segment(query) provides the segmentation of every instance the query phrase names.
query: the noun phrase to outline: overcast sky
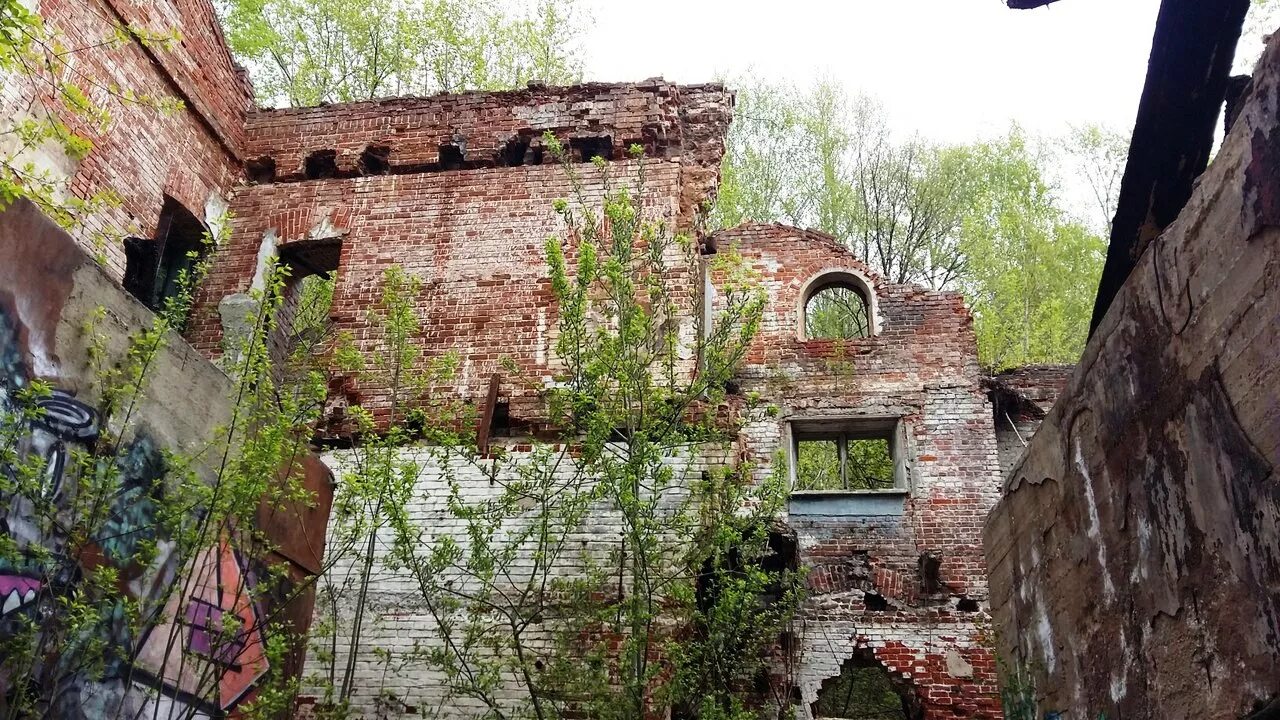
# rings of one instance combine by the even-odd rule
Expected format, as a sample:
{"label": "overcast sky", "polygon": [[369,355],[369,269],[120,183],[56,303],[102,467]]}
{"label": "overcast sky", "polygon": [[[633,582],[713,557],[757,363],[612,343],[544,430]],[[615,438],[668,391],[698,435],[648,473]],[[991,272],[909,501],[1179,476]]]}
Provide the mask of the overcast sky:
{"label": "overcast sky", "polygon": [[881,99],[900,130],[916,129],[934,140],[963,142],[1003,133],[1014,120],[1033,132],[1051,135],[1063,134],[1068,123],[1098,122],[1129,132],[1143,83],[1159,0],[1067,0],[1033,11],[1009,11],[1002,0],[651,0],[639,4],[615,0],[586,0],[596,22],[585,38],[588,80],[636,80],[658,75],[680,82],[702,82],[751,70],[764,77],[805,84],[823,75],[845,86],[852,95],[863,90]]}

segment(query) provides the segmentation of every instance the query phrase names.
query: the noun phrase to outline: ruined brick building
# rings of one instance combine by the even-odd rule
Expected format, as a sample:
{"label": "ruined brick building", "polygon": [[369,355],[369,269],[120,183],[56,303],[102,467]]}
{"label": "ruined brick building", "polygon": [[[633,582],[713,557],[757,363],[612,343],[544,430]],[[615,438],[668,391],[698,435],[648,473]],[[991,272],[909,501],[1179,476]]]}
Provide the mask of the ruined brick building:
{"label": "ruined brick building", "polygon": [[[255,108],[251,90],[229,55],[207,0],[165,0],[158,2],[45,0],[38,9],[58,31],[85,46],[117,22],[182,30],[183,42],[169,49],[132,44],[84,57],[84,73],[183,99],[186,108],[169,116],[107,99],[115,119],[86,158],[76,161],[52,151],[32,153],[33,161],[65,176],[78,196],[113,189],[122,202],[89,219],[78,243],[41,243],[38,267],[29,272],[36,246],[13,241],[21,233],[57,231],[10,210],[11,234],[0,239],[0,308],[19,329],[23,363],[73,396],[92,394],[83,349],[71,338],[91,296],[112,307],[122,333],[162,299],[206,226],[227,227],[185,336],[165,365],[165,393],[153,410],[160,445],[181,445],[192,420],[190,402],[209,408],[212,425],[228,410],[215,396],[226,383],[217,366],[273,256],[292,269],[294,282],[314,273],[336,277],[330,320],[371,352],[379,346],[365,312],[377,296],[383,270],[396,264],[424,283],[415,308],[425,326],[418,345],[427,356],[457,353],[460,371],[443,392],[479,407],[496,397],[504,429],[493,441],[518,450],[542,420],[538,390],[509,378],[553,376],[556,312],[543,255],[543,239],[558,229],[552,201],[572,194],[569,181],[540,145],[543,132],[557,135],[581,164],[586,196],[601,194],[601,173],[588,162],[601,157],[615,179],[646,175],[646,208],[684,232],[698,234],[698,215],[715,194],[734,95],[718,85],[676,85],[662,80],[463,94],[275,110]],[[902,697],[903,718],[1000,717],[995,656],[987,634],[988,592],[982,545],[983,522],[999,498],[1003,469],[1012,465],[1067,378],[1054,370],[984,380],[978,364],[971,317],[961,295],[886,283],[832,237],[783,225],[750,225],[699,235],[704,261],[675,271],[687,286],[705,288],[702,307],[690,308],[680,333],[697,333],[698,317],[715,311],[716,287],[705,258],[732,247],[758,275],[768,295],[762,329],[736,379],[738,394],[756,394],[777,412],[748,424],[727,451],[708,452],[705,463],[748,459],[766,473],[781,461],[795,483],[784,522],[795,532],[797,561],[808,567],[809,595],[794,633],[796,708],[804,718],[851,667],[883,669]],[[371,589],[373,620],[359,648],[356,708],[371,715],[390,696],[402,710],[430,705],[437,681],[411,664],[390,672],[377,653],[407,648],[427,635],[425,615],[390,572],[377,572]],[[808,444],[825,444],[845,459],[853,442],[883,442],[894,466],[882,488],[854,491],[845,477],[811,490],[799,475],[797,458]],[[813,297],[834,288],[851,292],[863,305],[866,336],[840,342],[808,335],[805,317]],[[281,554],[299,578],[320,572],[325,502],[281,533]],[[210,716],[231,711],[252,693],[262,662],[228,671]],[[385,414],[383,389],[349,378],[332,388],[331,413],[350,401]],[[92,231],[130,238],[105,245],[102,270],[87,259]],[[159,673],[150,686],[180,704],[184,680]],[[7,107],[22,107],[17,85],[6,83],[0,96]],[[314,468],[312,487],[323,500],[329,491],[321,468]],[[462,484],[482,493],[487,479],[459,471]],[[425,501],[412,512],[429,519],[441,510]],[[644,147],[643,160],[626,155],[631,144]],[[441,477],[426,473],[424,491]]]}

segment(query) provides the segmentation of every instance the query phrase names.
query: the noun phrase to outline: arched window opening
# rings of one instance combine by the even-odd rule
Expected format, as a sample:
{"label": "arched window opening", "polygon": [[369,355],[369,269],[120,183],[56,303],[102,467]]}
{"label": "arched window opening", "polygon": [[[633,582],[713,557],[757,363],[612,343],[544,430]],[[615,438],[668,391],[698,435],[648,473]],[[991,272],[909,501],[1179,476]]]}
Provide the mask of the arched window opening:
{"label": "arched window opening", "polygon": [[873,327],[869,303],[863,289],[850,283],[840,282],[822,287],[812,294],[806,302],[804,312],[804,338],[809,339],[844,339],[871,337]]}
{"label": "arched window opening", "polygon": [[874,656],[871,650],[861,650],[844,663],[839,676],[827,679],[822,683],[811,711],[815,718],[854,720],[923,720],[923,711],[918,698],[907,681],[890,673]]}

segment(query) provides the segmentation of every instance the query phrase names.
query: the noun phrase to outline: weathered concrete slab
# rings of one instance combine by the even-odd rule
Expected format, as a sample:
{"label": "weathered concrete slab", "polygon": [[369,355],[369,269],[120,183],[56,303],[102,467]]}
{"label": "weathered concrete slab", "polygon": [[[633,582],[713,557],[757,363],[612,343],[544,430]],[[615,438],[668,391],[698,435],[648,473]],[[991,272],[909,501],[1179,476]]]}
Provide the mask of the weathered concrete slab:
{"label": "weathered concrete slab", "polygon": [[1240,718],[1280,695],[1280,480],[1274,471],[1280,459],[1280,233],[1274,208],[1280,185],[1280,40],[1274,41],[1255,72],[1253,95],[1180,217],[1148,247],[1093,338],[1067,390],[1008,479],[1003,497],[985,527],[992,607],[1002,655],[1032,678],[1039,711],[1075,718]]}

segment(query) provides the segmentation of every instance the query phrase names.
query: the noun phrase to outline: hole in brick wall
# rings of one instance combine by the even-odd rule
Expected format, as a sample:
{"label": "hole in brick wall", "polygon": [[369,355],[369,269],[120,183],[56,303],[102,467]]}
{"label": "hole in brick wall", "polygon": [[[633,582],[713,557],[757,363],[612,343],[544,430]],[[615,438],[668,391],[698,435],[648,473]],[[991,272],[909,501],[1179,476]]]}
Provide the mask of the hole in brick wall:
{"label": "hole in brick wall", "polygon": [[512,423],[510,413],[510,406],[509,399],[499,398],[495,405],[490,428],[491,437],[510,437],[512,433]]}
{"label": "hole in brick wall", "polygon": [[868,611],[879,612],[888,611],[889,605],[886,599],[878,593],[869,592],[864,594],[864,606]]}
{"label": "hole in brick wall", "polygon": [[926,594],[935,594],[942,590],[940,575],[941,558],[935,554],[926,552],[921,554],[918,561],[918,571],[920,576],[922,591]]}
{"label": "hole in brick wall", "polygon": [[300,381],[300,373],[307,373],[310,366],[304,360],[318,356],[328,344],[334,332],[331,314],[342,242],[337,238],[321,238],[295,241],[282,245],[279,250],[278,261],[289,272],[280,293],[274,329],[265,340],[279,380],[283,382]]}
{"label": "hole in brick wall", "polygon": [[307,179],[322,179],[335,177],[337,173],[336,150],[329,149],[315,151],[308,155],[304,162],[304,174]]}
{"label": "hole in brick wall", "polygon": [[842,665],[840,675],[823,680],[810,711],[815,718],[874,718],[878,720],[923,720],[923,708],[915,689],[908,680],[892,672],[876,659],[873,650],[859,647]]}
{"label": "hole in brick wall", "polygon": [[176,298],[189,281],[197,263],[208,251],[203,223],[175,199],[166,196],[157,226],[155,239],[131,238],[125,240],[126,262],[124,284],[127,290],[146,306],[154,311],[162,310],[171,298]]}
{"label": "hole in brick wall", "polygon": [[385,174],[390,171],[390,163],[389,158],[391,147],[384,145],[368,145],[361,154],[359,160],[359,169],[362,175],[376,175]]}
{"label": "hole in brick wall", "polygon": [[611,160],[613,156],[612,138],[608,136],[601,137],[582,137],[570,139],[570,147],[573,159],[579,162],[589,162],[598,157],[607,160]]}
{"label": "hole in brick wall", "polygon": [[439,147],[439,165],[442,170],[453,170],[462,169],[464,162],[464,151],[459,145],[453,144],[444,144]]}
{"label": "hole in brick wall", "polygon": [[246,161],[246,175],[251,182],[258,184],[264,184],[274,182],[276,175],[276,163],[273,157],[264,156]]}
{"label": "hole in brick wall", "polygon": [[521,166],[526,163],[526,157],[529,153],[531,141],[528,137],[516,136],[509,140],[499,152],[498,163],[500,165],[511,167]]}
{"label": "hole in brick wall", "polygon": [[960,598],[957,604],[956,608],[958,612],[977,612],[979,609],[979,603],[977,600],[968,598]]}

